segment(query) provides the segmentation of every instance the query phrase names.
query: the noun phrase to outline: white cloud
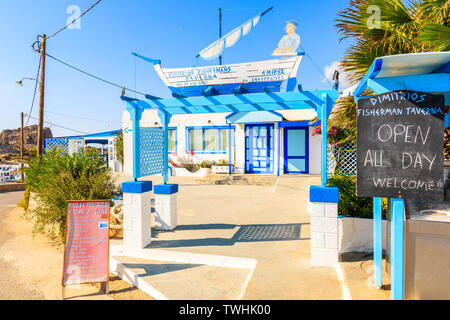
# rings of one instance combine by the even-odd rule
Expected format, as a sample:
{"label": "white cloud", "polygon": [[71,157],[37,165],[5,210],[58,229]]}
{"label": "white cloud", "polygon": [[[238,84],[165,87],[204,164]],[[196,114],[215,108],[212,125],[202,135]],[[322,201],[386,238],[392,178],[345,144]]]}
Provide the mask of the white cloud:
{"label": "white cloud", "polygon": [[333,75],[335,70],[339,71],[339,89],[341,90],[350,87],[350,83],[346,80],[346,74],[343,70],[339,65],[339,61],[335,61],[329,65],[324,67],[324,74],[326,78],[321,81],[323,82],[327,82],[327,80],[333,83]]}

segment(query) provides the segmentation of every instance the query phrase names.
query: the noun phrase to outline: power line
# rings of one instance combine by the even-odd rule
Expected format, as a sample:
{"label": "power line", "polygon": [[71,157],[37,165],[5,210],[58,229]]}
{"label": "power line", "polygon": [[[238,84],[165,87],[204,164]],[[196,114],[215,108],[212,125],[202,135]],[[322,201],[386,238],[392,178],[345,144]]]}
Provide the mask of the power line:
{"label": "power line", "polygon": [[96,79],[103,82],[119,88],[123,89],[123,88],[129,91],[137,93],[145,96],[146,94],[141,92],[130,89],[112,82],[99,77],[87,72],[80,69],[61,60],[51,55],[46,53],[46,57],[47,56],[62,64],[63,64],[77,71]]}
{"label": "power line", "polygon": [[[41,63],[41,59],[39,59],[38,69],[37,74],[35,80],[35,84],[33,97],[29,113],[29,115],[31,115],[33,108],[35,100],[37,90],[37,86],[39,81],[38,81],[40,70]],[[26,122],[25,126],[27,126],[30,119],[30,117],[29,116]]]}
{"label": "power line", "polygon": [[78,17],[75,19],[69,24],[60,29],[53,34],[46,38],[48,39],[53,37],[71,25],[78,20],[89,11],[102,1],[103,0],[99,0],[96,2],[90,7],[85,11]]}
{"label": "power line", "polygon": [[[52,123],[47,121],[43,121],[43,122],[53,126],[61,128],[72,131],[84,134],[89,134],[89,133],[74,129],[66,127]],[[30,119],[31,118],[35,120],[40,120],[37,118],[33,117],[30,115],[28,115]]]}
{"label": "power line", "polygon": [[323,77],[330,85],[330,86],[334,86],[333,85],[327,78],[322,71],[314,61],[309,55],[303,47],[301,44],[300,46],[305,53],[305,55],[309,58],[312,63],[317,69],[319,72]]}
{"label": "power line", "polygon": [[111,122],[122,123],[122,121],[114,120],[105,120],[89,118],[77,116],[71,115],[55,112],[49,111],[45,111],[45,113],[48,113],[63,116],[71,118],[74,118],[83,120],[87,120],[103,122],[107,122],[107,123]]}

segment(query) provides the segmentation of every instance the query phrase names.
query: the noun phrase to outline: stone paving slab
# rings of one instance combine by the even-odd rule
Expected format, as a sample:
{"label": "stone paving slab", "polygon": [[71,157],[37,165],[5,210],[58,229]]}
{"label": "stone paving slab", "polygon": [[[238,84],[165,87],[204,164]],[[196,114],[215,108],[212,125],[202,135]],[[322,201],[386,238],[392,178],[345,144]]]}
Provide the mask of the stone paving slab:
{"label": "stone paving slab", "polygon": [[[216,185],[197,185],[185,179],[171,179],[171,183],[180,183],[178,198],[178,218],[179,226],[174,231],[164,232],[152,232],[152,242],[145,250],[157,250],[174,253],[186,253],[202,255],[214,255],[255,260],[257,263],[246,288],[242,295],[243,299],[343,299],[341,284],[334,268],[314,267],[310,266],[310,217],[306,210],[306,202],[310,184],[317,184],[320,177],[304,176],[282,176],[274,186]],[[191,273],[197,278],[198,282],[185,282],[177,288],[181,291],[195,292],[196,286],[207,287],[208,282],[226,285],[220,273],[216,276],[218,280],[203,280],[201,273],[213,277],[214,273],[208,273],[210,267],[197,267],[180,270],[189,278]],[[153,280],[149,279],[149,283],[154,286]],[[233,292],[226,296],[234,296]]]}
{"label": "stone paving slab", "polygon": [[121,256],[122,257],[114,256],[123,266],[148,283],[156,290],[166,297],[171,300],[235,300],[239,298],[244,287],[249,273],[249,269],[237,268],[230,268],[191,263],[184,263],[169,261],[151,260]]}

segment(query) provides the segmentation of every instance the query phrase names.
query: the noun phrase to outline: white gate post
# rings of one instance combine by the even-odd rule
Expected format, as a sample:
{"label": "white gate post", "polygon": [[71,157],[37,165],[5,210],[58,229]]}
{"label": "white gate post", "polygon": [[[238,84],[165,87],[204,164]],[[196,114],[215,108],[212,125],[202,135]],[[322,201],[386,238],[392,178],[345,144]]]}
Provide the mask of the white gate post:
{"label": "white gate post", "polygon": [[130,181],[122,183],[123,201],[123,238],[124,252],[132,252],[133,250],[145,248],[151,241],[151,200],[152,182],[148,181]]}
{"label": "white gate post", "polygon": [[155,196],[155,223],[156,221],[155,230],[174,230],[177,226],[177,202],[178,184],[160,184],[155,186],[154,190]]}
{"label": "white gate post", "polygon": [[310,240],[311,248],[311,265],[318,266],[333,266],[339,262],[338,253],[338,213],[339,191],[337,187],[310,186],[308,210],[311,216]]}

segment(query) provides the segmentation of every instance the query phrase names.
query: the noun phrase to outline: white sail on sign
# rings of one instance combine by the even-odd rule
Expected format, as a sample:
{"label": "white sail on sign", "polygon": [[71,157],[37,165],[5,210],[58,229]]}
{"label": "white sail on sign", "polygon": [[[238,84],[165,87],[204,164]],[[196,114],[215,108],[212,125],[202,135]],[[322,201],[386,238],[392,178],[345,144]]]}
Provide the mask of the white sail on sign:
{"label": "white sail on sign", "polygon": [[225,40],[226,48],[232,47],[235,44],[239,41],[242,35],[242,29],[239,28],[239,29],[230,34],[230,36],[226,37]]}
{"label": "white sail on sign", "polygon": [[225,48],[231,47],[239,41],[241,37],[246,35],[259,23],[260,19],[270,9],[254,17],[248,21],[234,29],[228,33],[224,36],[217,40],[201,51],[198,55],[199,56],[206,60],[211,60],[216,59],[221,56]]}

